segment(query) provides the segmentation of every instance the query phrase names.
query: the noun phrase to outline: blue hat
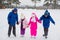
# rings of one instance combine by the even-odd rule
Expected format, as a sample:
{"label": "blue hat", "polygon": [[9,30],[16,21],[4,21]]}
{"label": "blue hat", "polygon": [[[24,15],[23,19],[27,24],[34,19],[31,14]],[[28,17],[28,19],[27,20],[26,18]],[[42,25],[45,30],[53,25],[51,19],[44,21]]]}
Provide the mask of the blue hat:
{"label": "blue hat", "polygon": [[17,13],[17,8],[14,8],[12,11],[14,12],[15,10]]}
{"label": "blue hat", "polygon": [[17,11],[17,8],[14,8],[14,11]]}
{"label": "blue hat", "polygon": [[44,14],[45,15],[50,15],[50,14],[47,9]]}

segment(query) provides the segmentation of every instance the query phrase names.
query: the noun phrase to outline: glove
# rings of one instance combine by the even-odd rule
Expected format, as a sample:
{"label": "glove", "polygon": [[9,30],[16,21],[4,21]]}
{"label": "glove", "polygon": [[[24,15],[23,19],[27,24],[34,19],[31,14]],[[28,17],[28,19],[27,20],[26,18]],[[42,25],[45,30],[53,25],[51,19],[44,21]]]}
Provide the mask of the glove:
{"label": "glove", "polygon": [[55,26],[55,23],[54,24]]}
{"label": "glove", "polygon": [[19,22],[17,22],[17,25],[19,25]]}
{"label": "glove", "polygon": [[41,20],[40,23],[42,23]]}

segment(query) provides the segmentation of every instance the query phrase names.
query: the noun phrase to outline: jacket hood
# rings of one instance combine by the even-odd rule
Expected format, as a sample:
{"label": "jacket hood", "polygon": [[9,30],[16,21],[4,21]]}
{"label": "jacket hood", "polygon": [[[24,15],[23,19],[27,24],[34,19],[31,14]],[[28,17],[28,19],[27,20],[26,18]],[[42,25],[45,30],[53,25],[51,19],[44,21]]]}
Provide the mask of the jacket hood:
{"label": "jacket hood", "polygon": [[14,8],[12,11],[12,12],[16,11],[17,13],[17,8]]}
{"label": "jacket hood", "polygon": [[50,15],[50,14],[47,9],[44,14],[45,15]]}

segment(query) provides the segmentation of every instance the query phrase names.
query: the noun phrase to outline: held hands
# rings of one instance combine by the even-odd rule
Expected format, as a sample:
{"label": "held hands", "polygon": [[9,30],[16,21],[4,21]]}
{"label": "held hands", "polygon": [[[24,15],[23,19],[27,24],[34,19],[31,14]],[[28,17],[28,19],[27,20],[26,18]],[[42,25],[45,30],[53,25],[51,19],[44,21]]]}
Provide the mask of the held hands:
{"label": "held hands", "polygon": [[29,27],[28,23],[27,25],[27,29]]}
{"label": "held hands", "polygon": [[19,25],[19,22],[17,22],[17,25]]}
{"label": "held hands", "polygon": [[29,27],[29,25],[25,26],[23,28],[25,29]]}
{"label": "held hands", "polygon": [[42,23],[40,19],[39,22],[40,23]]}
{"label": "held hands", "polygon": [[40,23],[42,23],[41,20]]}

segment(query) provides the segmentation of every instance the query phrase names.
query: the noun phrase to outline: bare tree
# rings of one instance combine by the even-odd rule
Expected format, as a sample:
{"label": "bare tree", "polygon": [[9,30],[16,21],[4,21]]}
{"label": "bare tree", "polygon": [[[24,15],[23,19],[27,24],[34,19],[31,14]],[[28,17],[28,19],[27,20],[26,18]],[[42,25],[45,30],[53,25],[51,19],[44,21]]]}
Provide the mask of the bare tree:
{"label": "bare tree", "polygon": [[0,0],[0,4],[2,4],[2,1],[4,0]]}
{"label": "bare tree", "polygon": [[50,0],[50,4],[52,1],[54,0]]}
{"label": "bare tree", "polygon": [[45,0],[45,2],[47,1],[49,0]]}
{"label": "bare tree", "polygon": [[56,0],[52,1],[54,2],[54,10],[56,8],[57,2]]}
{"label": "bare tree", "polygon": [[50,1],[50,3],[54,0],[45,0],[45,2],[48,1]]}
{"label": "bare tree", "polygon": [[34,7],[36,8],[36,5],[37,1],[42,1],[40,0],[31,0],[35,3]]}

